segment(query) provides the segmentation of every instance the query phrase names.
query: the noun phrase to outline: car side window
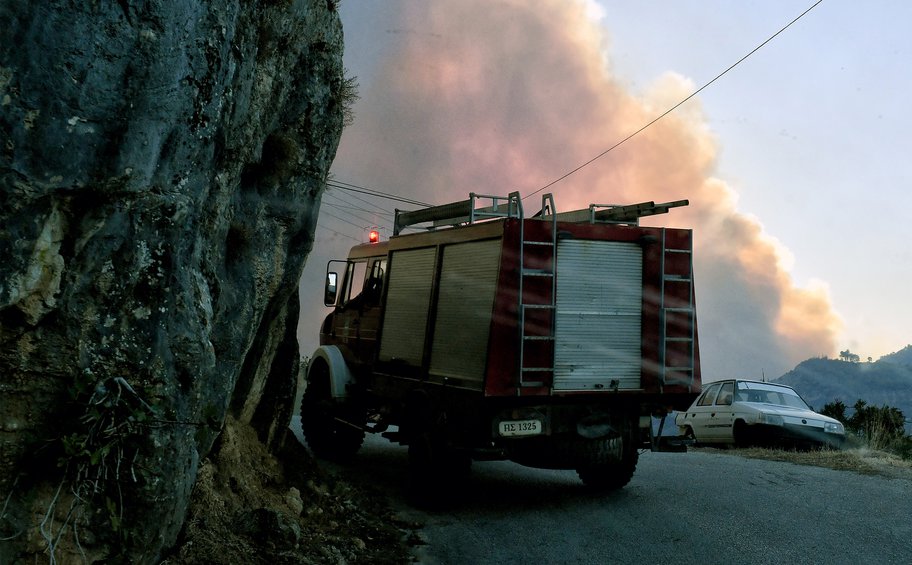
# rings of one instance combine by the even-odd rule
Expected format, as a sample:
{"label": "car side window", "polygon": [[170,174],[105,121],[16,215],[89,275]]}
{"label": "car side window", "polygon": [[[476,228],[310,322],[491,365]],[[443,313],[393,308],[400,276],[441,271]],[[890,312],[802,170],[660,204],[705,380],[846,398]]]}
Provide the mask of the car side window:
{"label": "car side window", "polygon": [[716,401],[716,405],[721,405],[728,406],[732,404],[733,393],[734,389],[734,383],[729,382],[723,384],[720,389],[717,400]]}
{"label": "car side window", "polygon": [[698,403],[698,406],[709,406],[713,404],[718,392],[721,386],[720,382],[711,386],[703,395]]}

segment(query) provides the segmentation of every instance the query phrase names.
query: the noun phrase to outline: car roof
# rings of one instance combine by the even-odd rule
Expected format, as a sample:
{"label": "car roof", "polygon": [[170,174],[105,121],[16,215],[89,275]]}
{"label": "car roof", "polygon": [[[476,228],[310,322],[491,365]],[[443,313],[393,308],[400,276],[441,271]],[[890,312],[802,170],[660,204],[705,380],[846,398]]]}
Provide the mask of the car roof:
{"label": "car roof", "polygon": [[793,387],[781,383],[766,381],[760,381],[749,379],[723,379],[721,380],[704,383],[703,389],[704,391],[709,387],[713,385],[730,382],[738,383],[740,389],[742,384],[744,389],[762,389],[765,387],[775,387],[788,389],[798,394]]}
{"label": "car roof", "polygon": [[736,383],[748,385],[747,388],[751,388],[751,385],[758,385],[758,387],[768,386],[772,386],[786,388],[791,390],[795,390],[791,386],[780,383],[765,381],[760,381],[744,379],[735,379]]}

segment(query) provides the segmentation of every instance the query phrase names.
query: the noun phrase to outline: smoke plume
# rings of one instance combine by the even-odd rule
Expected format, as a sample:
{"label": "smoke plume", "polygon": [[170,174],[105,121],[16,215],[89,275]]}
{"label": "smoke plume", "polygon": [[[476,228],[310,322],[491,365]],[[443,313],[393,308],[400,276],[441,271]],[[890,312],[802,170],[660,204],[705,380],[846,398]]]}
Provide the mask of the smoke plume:
{"label": "smoke plume", "polygon": [[[531,193],[631,134],[692,92],[695,85],[672,72],[658,78],[647,93],[631,93],[612,73],[607,32],[611,17],[596,22],[590,3],[564,0],[437,0],[433,2],[382,2],[380,7],[356,8],[346,18],[348,49],[371,50],[369,68],[359,69],[361,86],[354,124],[345,132],[334,170],[337,179],[364,184],[427,202],[441,203],[465,198],[469,191],[485,194]],[[778,376],[806,357],[835,353],[835,339],[841,324],[823,284],[807,289],[796,287],[788,272],[788,251],[765,232],[758,220],[737,211],[735,190],[714,176],[719,143],[708,128],[698,100],[693,100],[600,159],[544,192],[553,192],[559,210],[582,209],[591,203],[612,204],[690,199],[690,206],[653,219],[649,223],[694,228],[697,296],[704,378]],[[523,202],[527,210],[537,210],[541,199],[536,194]]]}

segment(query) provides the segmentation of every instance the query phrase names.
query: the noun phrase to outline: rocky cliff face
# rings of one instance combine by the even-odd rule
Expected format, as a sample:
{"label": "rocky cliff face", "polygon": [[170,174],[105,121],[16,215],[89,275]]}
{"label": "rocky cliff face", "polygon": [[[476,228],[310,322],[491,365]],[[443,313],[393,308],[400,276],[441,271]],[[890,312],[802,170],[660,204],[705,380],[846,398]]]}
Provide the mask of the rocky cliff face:
{"label": "rocky cliff face", "polygon": [[123,552],[136,561],[154,561],[178,536],[200,462],[212,448],[226,416],[253,426],[267,445],[281,444],[290,414],[298,356],[294,333],[297,316],[297,282],[312,241],[317,203],[341,133],[344,101],[351,93],[341,67],[342,35],[333,0],[176,0],[172,2],[123,0],[99,2],[4,2],[0,7],[0,536],[0,563],[44,552],[90,560]]}

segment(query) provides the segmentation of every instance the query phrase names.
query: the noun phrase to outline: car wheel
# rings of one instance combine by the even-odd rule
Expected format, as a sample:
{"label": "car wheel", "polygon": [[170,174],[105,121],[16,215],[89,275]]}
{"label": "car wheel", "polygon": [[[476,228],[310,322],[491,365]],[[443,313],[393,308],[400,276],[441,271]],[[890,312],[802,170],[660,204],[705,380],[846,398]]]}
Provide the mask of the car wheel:
{"label": "car wheel", "polygon": [[698,443],[692,427],[688,426],[684,434],[684,438],[687,440],[692,441],[695,447]]}
{"label": "car wheel", "polygon": [[734,443],[736,447],[752,447],[755,443],[755,439],[748,425],[743,420],[739,420],[734,423],[733,432]]}

